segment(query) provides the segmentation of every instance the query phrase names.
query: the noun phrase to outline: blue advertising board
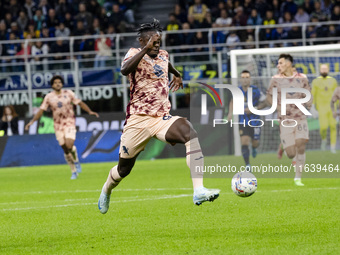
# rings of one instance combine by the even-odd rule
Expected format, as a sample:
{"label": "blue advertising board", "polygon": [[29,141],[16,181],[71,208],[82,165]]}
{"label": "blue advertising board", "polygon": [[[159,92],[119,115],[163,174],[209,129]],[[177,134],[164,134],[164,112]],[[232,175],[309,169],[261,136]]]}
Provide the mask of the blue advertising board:
{"label": "blue advertising board", "polygon": [[[103,85],[114,84],[114,71],[110,69],[108,70],[84,71],[80,71],[80,80],[79,82],[80,86],[88,86]],[[75,87],[73,72],[69,71],[70,72],[51,73],[53,72],[35,73],[31,76],[32,89],[41,89],[50,88],[50,82],[51,78],[55,75],[61,75],[64,79],[65,82],[64,87],[69,88]],[[21,74],[23,75],[15,75],[9,76],[0,80],[0,91],[8,91],[23,90],[27,89],[28,85],[28,79],[27,75]]]}

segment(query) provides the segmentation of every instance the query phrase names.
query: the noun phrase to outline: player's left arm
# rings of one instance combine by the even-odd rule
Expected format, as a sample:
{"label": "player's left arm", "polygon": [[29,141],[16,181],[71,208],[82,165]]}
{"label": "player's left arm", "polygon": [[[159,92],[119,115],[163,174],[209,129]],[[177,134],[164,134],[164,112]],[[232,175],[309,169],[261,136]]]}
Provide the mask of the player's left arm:
{"label": "player's left arm", "polygon": [[183,88],[183,83],[181,75],[179,71],[175,69],[171,63],[169,61],[168,63],[168,71],[174,75],[172,79],[172,80],[169,85],[170,85],[170,91],[171,89],[173,93],[174,92],[181,88],[182,90]]}
{"label": "player's left arm", "polygon": [[79,105],[84,111],[88,112],[89,115],[93,115],[97,117],[97,118],[99,117],[98,113],[92,111],[87,104],[82,101],[81,102],[80,100]]}
{"label": "player's left arm", "polygon": [[267,100],[265,99],[267,99],[265,95],[261,92],[261,90],[257,88],[256,93],[256,105],[255,103],[256,109],[260,110],[268,106]]}

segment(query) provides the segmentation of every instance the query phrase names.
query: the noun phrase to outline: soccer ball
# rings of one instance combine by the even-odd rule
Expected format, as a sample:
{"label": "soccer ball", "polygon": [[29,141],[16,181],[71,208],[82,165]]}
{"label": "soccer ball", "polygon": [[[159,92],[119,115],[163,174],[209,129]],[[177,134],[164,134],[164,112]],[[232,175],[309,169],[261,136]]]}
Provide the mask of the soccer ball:
{"label": "soccer ball", "polygon": [[234,193],[239,196],[242,197],[248,197],[255,193],[255,192],[257,188],[257,180],[255,176],[252,173],[248,172],[240,172],[236,174],[235,174],[231,182],[231,187]]}

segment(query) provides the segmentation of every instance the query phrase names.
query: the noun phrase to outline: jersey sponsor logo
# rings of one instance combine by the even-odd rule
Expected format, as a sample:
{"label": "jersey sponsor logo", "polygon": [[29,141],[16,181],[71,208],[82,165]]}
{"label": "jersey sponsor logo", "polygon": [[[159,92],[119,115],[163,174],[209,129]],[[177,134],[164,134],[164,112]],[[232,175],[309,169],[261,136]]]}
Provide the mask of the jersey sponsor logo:
{"label": "jersey sponsor logo", "polygon": [[163,69],[162,67],[156,64],[156,65],[153,66],[154,70],[154,74],[158,77],[160,77],[164,74]]}
{"label": "jersey sponsor logo", "polygon": [[63,106],[62,102],[59,101],[57,104],[57,107],[60,108]]}
{"label": "jersey sponsor logo", "polygon": [[168,120],[172,118],[172,116],[170,115],[168,116],[163,116],[163,120]]}

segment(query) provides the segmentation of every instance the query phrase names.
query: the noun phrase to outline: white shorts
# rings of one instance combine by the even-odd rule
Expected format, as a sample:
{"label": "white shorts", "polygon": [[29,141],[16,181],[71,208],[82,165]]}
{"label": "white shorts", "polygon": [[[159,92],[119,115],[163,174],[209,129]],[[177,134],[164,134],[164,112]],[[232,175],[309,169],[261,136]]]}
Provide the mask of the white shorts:
{"label": "white shorts", "polygon": [[168,130],[173,123],[177,120],[184,117],[177,116],[173,116],[169,115],[168,116],[156,117],[145,115],[131,115],[123,129],[123,133],[121,137],[121,140],[119,153],[121,158],[133,158],[139,153],[144,150],[145,147],[151,138],[153,137],[167,143],[165,136]]}
{"label": "white shorts", "polygon": [[[294,127],[283,127],[281,123],[280,128],[280,132],[281,144],[282,144],[284,149],[285,149],[291,146],[295,145],[295,141],[298,139],[304,139],[309,140],[309,133],[308,124],[306,119],[302,120],[296,120],[298,124]],[[292,125],[292,126],[296,123],[292,121],[290,122],[286,121],[283,123],[287,126]]]}
{"label": "white shorts", "polygon": [[74,127],[67,127],[62,130],[55,131],[56,138],[60,146],[64,145],[66,139],[70,139],[75,140],[76,138],[76,128]]}

